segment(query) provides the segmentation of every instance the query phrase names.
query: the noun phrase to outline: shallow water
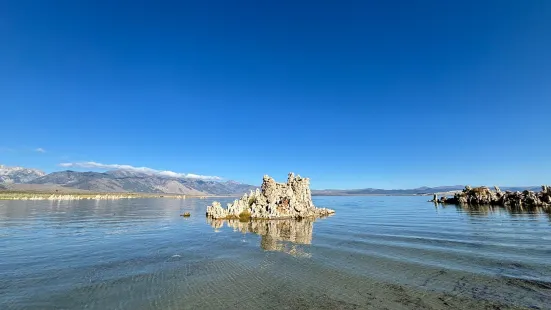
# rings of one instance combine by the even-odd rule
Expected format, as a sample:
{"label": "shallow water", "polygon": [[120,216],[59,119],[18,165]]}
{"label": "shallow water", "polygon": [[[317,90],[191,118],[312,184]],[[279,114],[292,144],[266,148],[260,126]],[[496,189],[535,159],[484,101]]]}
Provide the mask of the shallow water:
{"label": "shallow water", "polygon": [[[426,202],[427,197],[313,197],[316,206],[333,208],[337,211],[334,216],[314,221],[263,221],[247,223],[236,221],[207,221],[204,215],[209,200],[138,199],[132,200],[56,202],[44,201],[0,201],[0,309],[326,309],[474,309],[517,308],[550,309],[551,301],[551,215],[543,213],[515,213],[499,208],[464,209],[452,206],[438,207]],[[190,218],[179,217],[186,210],[192,213]]]}

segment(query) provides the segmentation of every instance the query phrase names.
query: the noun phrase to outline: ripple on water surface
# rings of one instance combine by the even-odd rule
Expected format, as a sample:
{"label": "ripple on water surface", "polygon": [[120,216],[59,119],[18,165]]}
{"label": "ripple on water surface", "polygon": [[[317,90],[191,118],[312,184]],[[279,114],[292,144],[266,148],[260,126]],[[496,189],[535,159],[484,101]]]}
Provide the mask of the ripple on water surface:
{"label": "ripple on water surface", "polygon": [[[0,201],[0,309],[7,309],[225,309],[229,308],[350,309],[364,308],[415,309],[521,307],[546,309],[551,302],[551,262],[550,215],[537,211],[520,213],[498,208],[482,208],[437,207],[426,202],[426,197],[314,197],[317,206],[333,208],[338,212],[330,218],[296,221],[216,221],[204,219],[207,200],[139,199],[132,200],[51,202],[47,201]],[[179,217],[182,212],[191,212],[191,218]]]}

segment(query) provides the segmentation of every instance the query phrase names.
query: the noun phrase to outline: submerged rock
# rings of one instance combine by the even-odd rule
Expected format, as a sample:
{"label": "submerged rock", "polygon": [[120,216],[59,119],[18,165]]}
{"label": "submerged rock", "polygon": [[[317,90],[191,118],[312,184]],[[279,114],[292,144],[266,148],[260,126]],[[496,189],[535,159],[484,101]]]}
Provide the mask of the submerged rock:
{"label": "submerged rock", "polygon": [[225,219],[238,218],[242,220],[255,219],[307,218],[314,217],[326,216],[334,213],[334,210],[323,208],[316,208],[312,201],[308,178],[295,177],[293,173],[289,173],[287,183],[278,183],[272,178],[266,175],[264,176],[261,190],[257,189],[227,205],[227,208],[223,208],[219,202],[213,202],[211,206],[207,207],[207,217],[218,219]]}

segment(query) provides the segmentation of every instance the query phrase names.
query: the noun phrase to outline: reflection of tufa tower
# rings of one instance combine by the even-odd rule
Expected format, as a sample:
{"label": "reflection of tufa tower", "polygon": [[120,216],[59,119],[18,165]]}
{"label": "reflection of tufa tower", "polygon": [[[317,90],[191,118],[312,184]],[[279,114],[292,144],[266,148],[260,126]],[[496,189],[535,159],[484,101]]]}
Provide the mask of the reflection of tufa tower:
{"label": "reflection of tufa tower", "polygon": [[313,229],[313,221],[305,219],[300,221],[290,220],[268,221],[262,221],[252,222],[250,231],[262,236],[261,242],[261,246],[264,250],[273,251],[278,251],[283,246],[282,241],[285,241],[297,244],[311,244]]}
{"label": "reflection of tufa tower", "polygon": [[[309,219],[295,220],[291,219],[281,220],[268,220],[244,222],[235,219],[225,220],[220,220],[207,218],[207,221],[213,228],[218,229],[222,227],[225,221],[227,226],[244,233],[249,232],[257,234],[261,236],[261,240],[260,244],[261,248],[267,251],[280,251],[295,255],[299,255],[303,256],[306,254],[301,254],[294,245],[299,244],[311,244],[313,232],[313,219]],[[290,246],[287,243],[288,242],[295,244]]]}

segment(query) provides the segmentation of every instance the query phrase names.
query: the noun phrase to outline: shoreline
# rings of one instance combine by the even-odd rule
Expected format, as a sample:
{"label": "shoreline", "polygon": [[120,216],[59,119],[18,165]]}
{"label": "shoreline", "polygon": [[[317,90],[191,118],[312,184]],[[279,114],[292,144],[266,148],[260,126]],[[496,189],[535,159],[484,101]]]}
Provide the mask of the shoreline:
{"label": "shoreline", "polygon": [[130,199],[164,198],[173,199],[191,199],[189,198],[202,199],[224,197],[238,197],[235,195],[224,195],[220,196],[216,195],[190,195],[176,194],[154,193],[120,193],[112,192],[114,193],[106,192],[74,192],[66,193],[42,191],[12,191],[8,190],[6,191],[0,191],[0,200],[107,200]]}

